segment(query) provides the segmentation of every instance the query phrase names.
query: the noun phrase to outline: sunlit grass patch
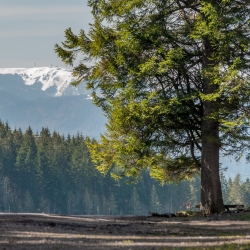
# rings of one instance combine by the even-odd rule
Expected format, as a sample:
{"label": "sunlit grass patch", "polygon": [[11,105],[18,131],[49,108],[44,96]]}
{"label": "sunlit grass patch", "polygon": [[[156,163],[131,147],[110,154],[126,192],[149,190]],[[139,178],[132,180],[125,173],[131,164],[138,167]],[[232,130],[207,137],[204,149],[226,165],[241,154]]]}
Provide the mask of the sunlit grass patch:
{"label": "sunlit grass patch", "polygon": [[121,242],[124,244],[129,244],[133,243],[133,241],[128,239],[124,240]]}

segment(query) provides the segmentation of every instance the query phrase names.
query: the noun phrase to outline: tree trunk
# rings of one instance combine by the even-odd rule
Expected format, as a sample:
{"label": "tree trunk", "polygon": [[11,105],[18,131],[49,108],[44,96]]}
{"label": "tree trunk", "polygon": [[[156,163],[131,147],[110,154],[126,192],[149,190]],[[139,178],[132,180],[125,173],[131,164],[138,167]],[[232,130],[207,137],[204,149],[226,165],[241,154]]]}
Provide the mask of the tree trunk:
{"label": "tree trunk", "polygon": [[[211,214],[218,213],[224,211],[224,207],[223,202],[221,186],[219,175],[219,151],[220,147],[219,130],[219,124],[216,119],[208,118],[213,112],[217,111],[218,104],[211,100],[211,101],[203,101],[203,115],[201,133],[202,131],[202,151],[201,174],[201,211],[207,214]],[[213,65],[213,61],[211,59],[212,51],[212,47],[209,40],[204,40],[203,45],[203,65],[204,69],[206,69]],[[209,77],[205,76],[203,88],[203,94],[210,94],[215,92],[218,86],[210,82]]]}

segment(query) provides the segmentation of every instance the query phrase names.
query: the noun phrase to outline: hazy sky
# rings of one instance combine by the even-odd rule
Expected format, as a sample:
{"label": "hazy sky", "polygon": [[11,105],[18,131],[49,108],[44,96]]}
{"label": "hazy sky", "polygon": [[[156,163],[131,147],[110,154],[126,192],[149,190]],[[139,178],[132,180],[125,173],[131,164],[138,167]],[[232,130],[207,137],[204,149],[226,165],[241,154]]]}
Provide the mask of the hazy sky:
{"label": "hazy sky", "polygon": [[88,25],[92,20],[90,8],[87,5],[87,0],[45,0],[41,1],[33,0],[0,0],[0,68],[13,67],[33,67],[36,62],[36,67],[48,66],[52,65],[56,66],[64,66],[54,52],[54,44],[64,41],[64,30],[70,26],[74,32],[78,34],[81,28],[87,31]]}

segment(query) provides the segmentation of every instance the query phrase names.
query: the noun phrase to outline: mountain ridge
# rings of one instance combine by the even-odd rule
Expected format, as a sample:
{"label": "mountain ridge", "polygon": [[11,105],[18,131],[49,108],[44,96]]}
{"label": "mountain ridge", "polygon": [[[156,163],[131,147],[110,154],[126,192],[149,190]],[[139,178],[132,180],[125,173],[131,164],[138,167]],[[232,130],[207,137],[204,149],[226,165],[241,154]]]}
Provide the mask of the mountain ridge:
{"label": "mountain ridge", "polygon": [[87,94],[91,92],[85,90],[84,82],[78,87],[72,86],[70,83],[75,80],[72,75],[72,71],[68,69],[57,67],[35,67],[33,68],[0,68],[0,75],[19,76],[22,80],[25,86],[34,86],[40,83],[41,90],[45,92],[48,96],[59,97],[65,95],[74,95]]}
{"label": "mountain ridge", "polygon": [[[85,91],[85,86],[83,82],[78,89],[69,84],[73,79],[70,70],[59,68],[52,68],[44,67],[42,68],[33,68],[29,69],[11,68],[0,69],[0,120],[7,121],[12,128],[17,127],[26,130],[30,125],[34,131],[40,131],[42,127],[47,127],[51,130],[55,130],[60,133],[65,134],[74,134],[79,132],[86,136],[97,138],[105,131],[105,126],[106,118],[102,115],[102,110],[94,105],[90,99],[90,92]],[[32,74],[31,78],[28,77]]]}

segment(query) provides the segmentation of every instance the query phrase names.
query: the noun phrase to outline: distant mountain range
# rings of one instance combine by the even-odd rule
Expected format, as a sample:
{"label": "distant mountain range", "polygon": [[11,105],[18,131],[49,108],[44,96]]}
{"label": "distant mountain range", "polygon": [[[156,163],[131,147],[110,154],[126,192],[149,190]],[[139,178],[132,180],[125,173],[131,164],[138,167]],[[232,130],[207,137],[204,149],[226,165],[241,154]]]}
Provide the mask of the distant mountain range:
{"label": "distant mountain range", "polygon": [[30,125],[35,132],[40,131],[42,127],[48,127],[51,131],[55,130],[61,133],[66,134],[70,133],[72,135],[79,132],[86,136],[98,138],[100,134],[104,132],[106,119],[103,115],[101,109],[93,105],[89,93],[85,89],[84,83],[77,88],[72,86],[70,82],[74,80],[69,69],[57,68],[42,67],[44,68],[8,68],[0,69],[0,119],[3,121],[8,121],[12,128],[16,127],[25,130]]}
{"label": "distant mountain range", "polygon": [[[67,135],[68,133],[72,135],[79,132],[86,136],[93,137],[99,139],[100,133],[104,133],[106,119],[102,113],[102,110],[93,105],[90,96],[90,92],[86,91],[83,83],[77,88],[73,87],[70,83],[73,79],[70,70],[56,67],[52,68],[46,67],[42,68],[8,68],[0,69],[0,120],[4,121],[8,121],[11,128],[20,128],[25,131],[30,124],[34,132],[40,131],[42,127],[48,127],[52,133],[55,129],[59,133]],[[242,179],[250,178],[250,172],[249,165],[244,160],[237,162],[227,157],[221,157],[222,167],[229,167],[225,174],[233,178],[238,172],[242,174]]]}

